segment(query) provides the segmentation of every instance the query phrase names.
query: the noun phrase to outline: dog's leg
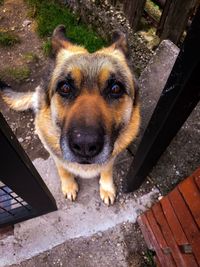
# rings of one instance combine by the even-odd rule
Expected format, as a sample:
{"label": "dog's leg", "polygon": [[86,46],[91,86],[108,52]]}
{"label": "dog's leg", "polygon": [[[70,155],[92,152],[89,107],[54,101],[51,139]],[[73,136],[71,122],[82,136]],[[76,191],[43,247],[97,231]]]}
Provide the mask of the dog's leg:
{"label": "dog's leg", "polygon": [[65,197],[70,200],[73,201],[76,199],[78,191],[78,185],[76,181],[75,180],[74,176],[61,166],[60,164],[56,163],[58,171],[61,181],[61,183],[62,191]]}
{"label": "dog's leg", "polygon": [[115,199],[116,193],[116,189],[113,180],[113,164],[111,164],[105,169],[101,172],[100,179],[99,184],[100,182],[100,196],[104,203],[108,205],[111,204],[113,204]]}

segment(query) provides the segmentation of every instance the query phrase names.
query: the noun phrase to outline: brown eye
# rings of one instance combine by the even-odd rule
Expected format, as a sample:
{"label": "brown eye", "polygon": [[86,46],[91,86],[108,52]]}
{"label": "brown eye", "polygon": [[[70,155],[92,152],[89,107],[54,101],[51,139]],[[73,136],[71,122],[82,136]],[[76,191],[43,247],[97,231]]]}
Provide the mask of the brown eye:
{"label": "brown eye", "polygon": [[67,82],[60,82],[57,87],[57,90],[60,95],[64,97],[68,97],[71,93],[72,92],[72,88],[70,84]]}
{"label": "brown eye", "polygon": [[109,92],[110,97],[115,98],[120,98],[123,94],[124,92],[123,88],[118,84],[117,83],[113,84],[110,88],[110,94]]}
{"label": "brown eye", "polygon": [[61,89],[62,93],[66,94],[70,93],[71,89],[69,85],[70,84],[65,83],[61,86],[60,91]]}
{"label": "brown eye", "polygon": [[126,95],[126,90],[125,86],[122,82],[112,78],[107,81],[107,84],[103,92],[103,96],[109,101],[120,99],[125,93]]}
{"label": "brown eye", "polygon": [[111,93],[114,94],[119,94],[121,91],[121,89],[119,85],[117,84],[116,84],[112,86],[111,89]]}

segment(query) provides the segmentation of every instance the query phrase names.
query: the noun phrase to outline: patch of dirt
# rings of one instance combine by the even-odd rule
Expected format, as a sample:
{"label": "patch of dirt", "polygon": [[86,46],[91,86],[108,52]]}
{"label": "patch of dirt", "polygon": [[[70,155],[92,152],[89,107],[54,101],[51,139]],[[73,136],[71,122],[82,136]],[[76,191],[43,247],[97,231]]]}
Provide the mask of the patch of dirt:
{"label": "patch of dirt", "polygon": [[[22,81],[17,81],[11,77],[2,77],[2,79],[10,85],[15,91],[27,91],[34,90],[41,82],[44,79],[48,76],[49,65],[52,65],[51,60],[45,57],[42,50],[42,41],[35,32],[35,24],[33,20],[28,17],[28,9],[23,0],[13,1],[15,0],[6,0],[2,6],[0,6],[0,31],[8,31],[17,35],[20,39],[20,43],[16,44],[12,47],[1,47],[0,52],[0,70],[7,68],[18,68],[26,66],[30,69],[30,76],[26,79]],[[38,157],[48,158],[48,153],[44,150],[42,145],[34,131],[33,115],[30,111],[19,113],[10,110],[0,99],[0,111],[1,111],[20,142],[27,153],[32,160]],[[28,59],[26,55],[32,54],[33,60]]]}

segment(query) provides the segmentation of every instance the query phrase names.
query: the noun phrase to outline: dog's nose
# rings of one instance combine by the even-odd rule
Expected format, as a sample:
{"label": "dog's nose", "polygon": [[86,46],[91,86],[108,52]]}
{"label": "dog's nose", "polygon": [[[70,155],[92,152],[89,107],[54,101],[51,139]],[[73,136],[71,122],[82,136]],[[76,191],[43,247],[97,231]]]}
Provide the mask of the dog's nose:
{"label": "dog's nose", "polygon": [[102,151],[104,143],[104,133],[103,129],[99,128],[77,128],[71,130],[69,136],[69,146],[74,155],[83,158],[91,158],[96,156]]}

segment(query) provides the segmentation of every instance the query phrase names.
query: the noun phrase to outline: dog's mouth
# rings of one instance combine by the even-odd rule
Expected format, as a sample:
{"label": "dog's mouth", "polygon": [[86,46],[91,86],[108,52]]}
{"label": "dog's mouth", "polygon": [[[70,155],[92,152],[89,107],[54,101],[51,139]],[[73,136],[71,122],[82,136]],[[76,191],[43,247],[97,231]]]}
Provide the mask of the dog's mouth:
{"label": "dog's mouth", "polygon": [[77,163],[85,165],[88,164],[92,164],[92,160],[87,159],[89,160],[83,159],[84,160],[79,159],[81,160],[77,160]]}
{"label": "dog's mouth", "polygon": [[80,161],[80,164],[84,164],[82,165],[88,164],[92,164],[88,161]]}

